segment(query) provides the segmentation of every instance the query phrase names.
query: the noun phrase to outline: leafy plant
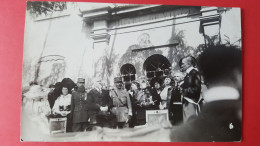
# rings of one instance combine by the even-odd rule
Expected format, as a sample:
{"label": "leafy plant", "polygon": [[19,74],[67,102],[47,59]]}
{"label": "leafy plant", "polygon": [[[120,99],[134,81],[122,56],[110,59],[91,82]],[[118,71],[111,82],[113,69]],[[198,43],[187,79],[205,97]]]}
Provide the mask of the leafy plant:
{"label": "leafy plant", "polygon": [[67,9],[67,3],[65,2],[56,2],[40,1],[28,1],[27,4],[27,9],[33,17],[36,17],[43,14],[47,15],[55,11],[64,11],[62,10]]}

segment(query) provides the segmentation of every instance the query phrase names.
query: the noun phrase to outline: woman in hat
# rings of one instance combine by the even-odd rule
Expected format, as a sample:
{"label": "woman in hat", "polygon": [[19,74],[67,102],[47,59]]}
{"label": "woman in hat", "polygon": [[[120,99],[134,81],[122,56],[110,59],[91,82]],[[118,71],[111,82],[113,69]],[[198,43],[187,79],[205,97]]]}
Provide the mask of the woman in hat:
{"label": "woman in hat", "polygon": [[154,110],[158,110],[159,108],[160,102],[162,101],[160,96],[161,90],[162,92],[161,88],[162,80],[159,78],[155,78],[151,80],[151,84],[150,82],[152,88],[150,90],[152,97],[153,101],[152,108]]}
{"label": "woman in hat", "polygon": [[24,98],[23,103],[24,101],[24,106],[23,110],[28,113],[33,115],[37,115],[41,113],[50,114],[51,109],[50,111],[48,100],[47,102],[47,95],[49,91],[47,88],[43,88],[39,85],[34,85],[30,87],[29,91],[24,94]]}
{"label": "woman in hat", "polygon": [[171,97],[172,86],[171,85],[172,80],[170,76],[166,76],[163,83],[163,88],[160,94],[161,100],[162,100],[159,106],[160,109],[168,109],[169,107],[169,105]]}
{"label": "woman in hat", "polygon": [[57,99],[55,102],[55,103],[52,109],[53,114],[58,116],[59,117],[67,117],[67,125],[66,132],[71,132],[71,120],[70,116],[71,108],[70,110],[71,106],[71,94],[68,93],[70,92],[68,87],[64,85],[62,87],[62,93]]}
{"label": "woman in hat", "polygon": [[[36,134],[39,135],[45,134],[49,134],[49,128],[47,116],[49,116],[51,112],[51,111],[48,100],[47,99],[47,95],[49,91],[47,88],[44,88],[38,85],[32,85],[29,90],[29,91],[24,94],[24,98],[23,103],[24,101],[24,105],[22,108],[21,128],[21,132],[27,139],[31,136]],[[27,129],[30,128],[32,129]]]}
{"label": "woman in hat", "polygon": [[136,94],[136,103],[137,107],[136,110],[137,116],[136,125],[138,126],[147,124],[146,123],[146,110],[153,110],[156,101],[153,97],[151,93],[151,90],[149,82],[148,82],[146,77],[143,76],[139,77],[140,86],[141,90]]}

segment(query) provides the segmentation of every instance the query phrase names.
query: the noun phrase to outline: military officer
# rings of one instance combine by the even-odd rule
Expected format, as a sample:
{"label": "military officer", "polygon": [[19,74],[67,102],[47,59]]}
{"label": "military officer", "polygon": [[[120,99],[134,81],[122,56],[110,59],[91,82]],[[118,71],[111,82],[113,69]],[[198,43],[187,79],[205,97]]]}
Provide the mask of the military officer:
{"label": "military officer", "polygon": [[77,83],[78,89],[77,91],[72,93],[71,106],[71,113],[73,126],[72,127],[72,131],[74,132],[85,131],[86,127],[90,124],[88,123],[89,117],[87,111],[87,93],[85,90],[85,79],[79,77]]}
{"label": "military officer", "polygon": [[116,115],[117,123],[117,127],[119,128],[123,128],[130,118],[131,115],[132,117],[132,108],[131,101],[129,95],[129,94],[125,89],[124,91],[123,86],[122,77],[115,77],[114,80],[115,86],[116,88],[110,91],[110,96],[112,99],[113,103],[113,107],[111,110],[112,113]]}

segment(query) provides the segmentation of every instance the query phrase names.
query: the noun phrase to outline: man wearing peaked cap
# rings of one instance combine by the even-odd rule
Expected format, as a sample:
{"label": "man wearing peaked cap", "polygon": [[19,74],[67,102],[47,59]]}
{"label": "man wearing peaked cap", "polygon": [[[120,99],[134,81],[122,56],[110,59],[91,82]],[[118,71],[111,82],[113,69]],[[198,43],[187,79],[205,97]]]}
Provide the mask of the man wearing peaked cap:
{"label": "man wearing peaked cap", "polygon": [[78,87],[82,85],[85,85],[85,79],[83,78],[78,78],[77,83],[77,85]]}
{"label": "man wearing peaked cap", "polygon": [[78,89],[76,92],[72,93],[71,106],[71,111],[72,123],[73,123],[72,127],[72,131],[74,132],[85,131],[85,129],[89,126],[88,119],[89,121],[89,116],[87,112],[88,111],[87,107],[87,94],[85,90],[85,79],[79,77],[77,83]]}
{"label": "man wearing peaked cap", "polygon": [[116,77],[115,76],[114,81],[116,87],[115,89],[110,91],[110,95],[112,99],[113,103],[113,107],[111,110],[112,113],[116,115],[117,120],[117,124],[118,128],[122,128],[124,127],[126,122],[128,122],[129,119],[132,114],[132,108],[131,101],[129,95],[127,91],[123,89],[123,84],[122,77]]}

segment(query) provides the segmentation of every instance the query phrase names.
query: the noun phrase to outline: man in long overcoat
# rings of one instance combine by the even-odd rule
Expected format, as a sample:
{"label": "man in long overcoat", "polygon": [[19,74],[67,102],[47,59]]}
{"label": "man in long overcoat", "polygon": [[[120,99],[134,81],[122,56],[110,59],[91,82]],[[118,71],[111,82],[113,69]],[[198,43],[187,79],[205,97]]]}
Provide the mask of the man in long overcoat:
{"label": "man in long overcoat", "polygon": [[115,119],[117,118],[110,113],[110,109],[112,108],[113,104],[112,100],[109,95],[109,91],[104,89],[102,89],[101,81],[96,79],[95,83],[94,81],[94,86],[92,90],[88,93],[88,101],[87,99],[88,107],[88,114],[90,117],[90,123],[91,125],[89,130],[91,130],[93,125],[94,126],[97,125],[97,126],[106,127],[113,127],[113,120],[117,120]]}
{"label": "man in long overcoat", "polygon": [[72,131],[74,132],[85,131],[86,127],[89,125],[88,120],[89,120],[89,116],[87,112],[87,93],[86,93],[84,85],[85,85],[85,79],[79,78],[78,81],[77,85],[79,86],[77,91],[72,93],[71,106],[71,113],[73,126],[72,127]]}
{"label": "man in long overcoat", "polygon": [[171,94],[171,98],[169,108],[170,120],[173,125],[179,124],[183,122],[183,110],[181,99],[180,87],[183,82],[183,75],[179,72],[177,72],[173,74],[173,77],[175,82],[175,86],[174,86]]}
{"label": "man in long overcoat", "polygon": [[196,67],[196,62],[195,58],[191,56],[187,56],[187,57],[182,58],[179,63],[181,70],[182,71],[186,73],[186,76],[184,77],[184,81],[180,88],[183,98],[183,118],[184,122],[197,115],[198,109],[198,103],[200,98],[201,88],[201,77],[199,72],[197,68]]}

